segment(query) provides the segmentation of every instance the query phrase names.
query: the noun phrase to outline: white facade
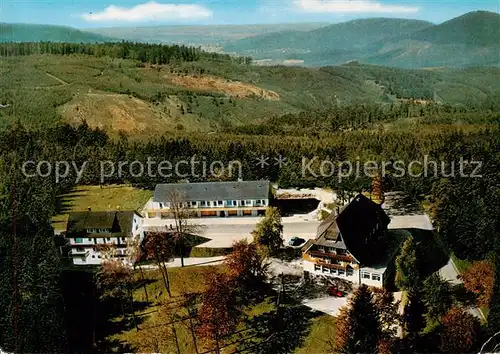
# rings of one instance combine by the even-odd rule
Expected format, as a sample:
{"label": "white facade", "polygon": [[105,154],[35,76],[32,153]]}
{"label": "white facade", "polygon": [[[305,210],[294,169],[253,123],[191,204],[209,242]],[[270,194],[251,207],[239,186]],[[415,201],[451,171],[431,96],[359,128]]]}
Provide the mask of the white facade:
{"label": "white facade", "polygon": [[[183,207],[190,209],[194,212],[197,217],[212,216],[255,216],[259,215],[259,210],[265,210],[269,204],[269,199],[254,199],[236,200],[232,199],[230,200],[207,200],[189,201],[184,203]],[[169,202],[158,202],[152,201],[147,209],[146,217],[151,218],[161,218],[162,214],[167,213],[170,209]],[[213,213],[205,213],[211,211]]]}
{"label": "white facade", "polygon": [[[132,228],[132,237],[104,237],[95,237],[95,236],[87,238],[69,238],[69,245],[72,246],[69,255],[73,260],[73,265],[99,265],[102,263],[104,255],[97,248],[98,245],[122,245],[122,247],[116,247],[113,251],[114,255],[125,261],[126,257],[119,257],[127,254],[127,248],[125,246],[130,242],[136,240],[140,243],[144,240],[143,219],[134,213]],[[99,230],[92,230],[93,232],[100,233]],[[105,233],[103,229],[101,233]]]}
{"label": "white facade", "polygon": [[312,274],[323,275],[338,278],[352,282],[354,284],[363,284],[376,287],[383,287],[384,281],[385,268],[374,269],[376,268],[363,267],[359,268],[355,267],[351,270],[346,271],[338,269],[333,269],[318,263],[303,259],[303,270]]}

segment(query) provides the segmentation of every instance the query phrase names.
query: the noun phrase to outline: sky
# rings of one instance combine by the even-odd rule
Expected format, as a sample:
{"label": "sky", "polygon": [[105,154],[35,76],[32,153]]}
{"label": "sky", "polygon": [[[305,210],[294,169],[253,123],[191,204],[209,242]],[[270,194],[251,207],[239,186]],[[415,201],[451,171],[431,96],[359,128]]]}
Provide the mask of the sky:
{"label": "sky", "polygon": [[0,0],[0,22],[19,23],[31,23],[65,25],[80,28],[143,26],[187,24],[186,25],[287,23],[302,22],[325,22],[336,23],[358,18],[383,17],[411,18],[425,20],[435,23],[440,23],[470,11],[483,10],[500,13],[500,0],[429,0],[425,1],[419,0],[150,0],[93,0],[89,1],[71,0]]}

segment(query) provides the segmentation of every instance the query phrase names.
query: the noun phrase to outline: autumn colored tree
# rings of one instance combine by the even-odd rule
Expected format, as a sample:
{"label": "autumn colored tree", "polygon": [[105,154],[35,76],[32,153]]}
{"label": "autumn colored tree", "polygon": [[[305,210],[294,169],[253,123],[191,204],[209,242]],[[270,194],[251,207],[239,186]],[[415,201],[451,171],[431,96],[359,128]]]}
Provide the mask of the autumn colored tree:
{"label": "autumn colored tree", "polygon": [[471,314],[464,309],[459,307],[453,307],[446,312],[442,319],[443,331],[441,334],[441,340],[440,349],[446,353],[464,353],[469,352],[475,341],[480,325],[477,319]]}
{"label": "autumn colored tree", "polygon": [[463,280],[465,289],[470,292],[476,295],[477,299],[477,306],[488,306],[493,293],[495,282],[495,273],[494,268],[490,261],[486,260],[481,261],[476,261],[463,273],[458,277]]}
{"label": "autumn colored tree", "polygon": [[226,274],[218,273],[207,273],[206,277],[207,289],[203,294],[201,298],[201,307],[199,311],[199,316],[200,326],[198,330],[201,337],[213,341],[216,347],[216,353],[220,353],[220,342],[222,337],[229,334],[234,331],[239,320],[241,310],[238,304],[236,292],[232,283]]}
{"label": "autumn colored tree", "polygon": [[267,277],[267,270],[268,266],[262,253],[258,252],[258,246],[254,243],[249,244],[247,240],[244,240],[233,243],[233,252],[227,256],[225,263],[229,272],[230,277],[243,296],[248,299],[249,295],[260,293],[265,281]]}
{"label": "autumn colored tree", "polygon": [[118,260],[105,260],[102,264],[96,276],[96,285],[102,292],[102,298],[110,298],[119,301],[123,316],[125,316],[124,306],[124,302],[131,297],[131,293],[134,282],[132,269],[128,267]]}
{"label": "autumn colored tree", "polygon": [[381,204],[383,203],[385,199],[383,187],[383,178],[381,174],[379,174],[373,178],[372,183],[372,195],[375,200]]}
{"label": "autumn colored tree", "polygon": [[165,287],[170,297],[171,295],[169,277],[167,268],[166,263],[170,261],[173,257],[173,248],[172,239],[167,233],[163,232],[148,232],[145,237],[145,250],[147,259],[153,260],[156,264],[163,278]]}
{"label": "autumn colored tree", "polygon": [[373,300],[373,295],[370,289],[365,285],[361,285],[354,293],[352,298],[350,299],[348,307],[343,307],[340,311],[337,322],[337,326],[335,334],[335,346],[334,351],[341,354],[354,353],[376,353],[382,335],[380,319],[380,315],[376,306]]}
{"label": "autumn colored tree", "polygon": [[393,293],[388,291],[385,289],[377,289],[372,290],[373,294],[373,301],[378,311],[381,330],[381,338],[390,343],[397,335],[397,331],[401,323],[402,319],[399,310],[400,301],[395,301]]}
{"label": "autumn colored tree", "polygon": [[450,283],[439,275],[439,273],[432,273],[423,283],[422,300],[426,307],[427,311],[427,317],[429,321],[438,320],[451,308],[453,300],[452,297],[452,291]]}
{"label": "autumn colored tree", "polygon": [[396,271],[395,282],[398,288],[409,291],[416,287],[419,281],[419,275],[417,259],[416,253],[416,249],[413,238],[409,236],[403,244],[400,254],[396,257]]}
{"label": "autumn colored tree", "polygon": [[267,254],[273,255],[279,251],[283,245],[283,228],[281,216],[278,209],[275,207],[269,207],[266,211],[264,218],[258,223],[252,233],[254,242]]}

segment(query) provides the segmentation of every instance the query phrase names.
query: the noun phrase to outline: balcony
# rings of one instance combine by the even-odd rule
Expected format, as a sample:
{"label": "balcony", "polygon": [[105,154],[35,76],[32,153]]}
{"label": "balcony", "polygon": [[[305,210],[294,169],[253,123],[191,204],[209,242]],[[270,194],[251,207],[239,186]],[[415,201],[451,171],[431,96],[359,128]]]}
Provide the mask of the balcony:
{"label": "balcony", "polygon": [[315,250],[311,250],[307,252],[312,256],[315,257],[328,257],[334,259],[338,261],[351,262],[355,262],[355,260],[352,256],[344,255],[340,255],[335,253],[319,251]]}
{"label": "balcony", "polygon": [[70,256],[76,257],[80,257],[87,258],[90,252],[87,250],[80,251],[76,249],[72,249],[70,252]]}

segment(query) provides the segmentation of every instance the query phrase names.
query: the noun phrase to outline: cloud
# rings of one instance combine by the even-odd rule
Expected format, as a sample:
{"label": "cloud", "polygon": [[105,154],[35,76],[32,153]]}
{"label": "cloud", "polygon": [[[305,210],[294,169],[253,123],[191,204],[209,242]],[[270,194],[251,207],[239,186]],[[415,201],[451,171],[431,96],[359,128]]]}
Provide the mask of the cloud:
{"label": "cloud", "polygon": [[297,8],[303,12],[318,13],[323,13],[327,12],[332,13],[410,13],[417,12],[420,10],[415,7],[411,7],[395,5],[385,5],[379,2],[370,0],[295,0],[294,2]]}
{"label": "cloud", "polygon": [[170,20],[199,19],[211,17],[213,13],[208,8],[194,4],[162,4],[152,1],[129,8],[125,8],[111,5],[102,11],[97,13],[82,14],[82,18],[87,21],[97,22],[100,21],[127,21],[132,22],[154,20]]}

